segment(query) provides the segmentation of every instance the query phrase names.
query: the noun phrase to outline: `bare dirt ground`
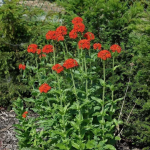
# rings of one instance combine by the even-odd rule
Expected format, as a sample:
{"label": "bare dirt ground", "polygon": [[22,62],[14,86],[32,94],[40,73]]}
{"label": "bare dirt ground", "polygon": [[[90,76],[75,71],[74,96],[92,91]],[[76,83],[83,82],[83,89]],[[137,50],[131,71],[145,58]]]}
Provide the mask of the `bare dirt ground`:
{"label": "bare dirt ground", "polygon": [[17,138],[16,140],[14,129],[13,124],[18,123],[17,118],[16,120],[14,111],[10,111],[8,112],[4,110],[0,110],[0,150],[18,150],[17,143]]}

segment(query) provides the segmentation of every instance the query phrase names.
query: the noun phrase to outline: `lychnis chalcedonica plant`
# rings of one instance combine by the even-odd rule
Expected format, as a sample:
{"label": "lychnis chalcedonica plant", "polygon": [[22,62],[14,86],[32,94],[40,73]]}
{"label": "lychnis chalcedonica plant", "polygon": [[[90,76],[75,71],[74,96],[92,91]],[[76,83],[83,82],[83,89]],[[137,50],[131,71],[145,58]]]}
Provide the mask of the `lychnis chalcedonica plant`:
{"label": "lychnis chalcedonica plant", "polygon": [[[114,94],[115,86],[113,81],[108,83],[106,77],[107,63],[112,64],[110,69],[112,70],[112,77],[115,78],[114,73],[115,69],[119,66],[115,66],[115,60],[121,51],[121,47],[116,44],[112,45],[109,50],[105,50],[100,43],[94,43],[95,37],[93,33],[89,32],[84,33],[85,29],[85,25],[83,23],[83,19],[79,17],[75,17],[72,21],[73,29],[68,33],[66,26],[60,26],[54,31],[48,31],[46,35],[47,44],[42,47],[35,44],[30,44],[27,49],[27,51],[31,57],[31,58],[35,60],[35,66],[29,66],[30,62],[20,64],[19,68],[23,75],[23,81],[28,80],[31,87],[31,98],[17,99],[14,103],[14,109],[20,122],[16,126],[15,124],[20,150],[24,147],[32,147],[32,149],[55,150],[59,149],[62,150],[115,150],[115,141],[120,139],[115,136],[115,128],[120,123],[113,117],[116,107],[117,102],[123,98],[114,99]],[[33,107],[29,109],[24,107],[24,102],[31,103]],[[111,97],[107,97],[107,92],[111,92]]]}

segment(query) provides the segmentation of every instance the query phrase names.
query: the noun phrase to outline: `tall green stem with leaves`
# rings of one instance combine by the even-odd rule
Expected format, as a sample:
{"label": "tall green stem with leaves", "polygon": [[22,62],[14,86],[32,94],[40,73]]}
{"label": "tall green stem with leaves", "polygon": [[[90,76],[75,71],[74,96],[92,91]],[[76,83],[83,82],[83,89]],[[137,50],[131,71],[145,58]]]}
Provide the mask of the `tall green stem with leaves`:
{"label": "tall green stem with leaves", "polygon": [[36,61],[37,73],[39,85],[41,84],[41,81],[39,76],[38,67],[38,63],[37,58],[36,56]]}
{"label": "tall green stem with leaves", "polygon": [[[72,78],[74,89],[74,90],[77,102],[77,109],[79,113],[79,120],[81,120],[81,110],[80,105],[77,94],[76,89],[75,83],[73,75],[72,70],[70,71],[71,73]],[[79,127],[79,132],[78,132],[80,140],[81,140],[81,133],[80,124]]]}
{"label": "tall green stem with leaves", "polygon": [[105,84],[106,86],[105,79],[105,60],[103,60],[103,77],[104,81],[103,88],[103,96],[102,101],[103,99],[102,110],[102,125],[103,135],[103,139],[104,137],[104,125],[105,123],[104,112],[105,98]]}
{"label": "tall green stem with leaves", "polygon": [[[115,88],[111,89],[112,93],[112,103],[110,111],[111,109],[111,114],[113,110],[113,106],[114,96],[114,89]],[[113,68],[112,75],[112,81],[114,87],[114,62],[115,56],[113,56],[113,63],[112,70]],[[109,119],[112,119],[112,113],[110,116],[111,118]]]}
{"label": "tall green stem with leaves", "polygon": [[[63,114],[62,117],[63,124],[64,130],[64,132],[66,132],[65,121],[64,115],[66,114]],[[60,92],[61,90],[59,78],[59,75],[57,73],[57,78],[59,90]],[[61,109],[63,109],[62,95],[62,92],[60,95],[60,101]]]}

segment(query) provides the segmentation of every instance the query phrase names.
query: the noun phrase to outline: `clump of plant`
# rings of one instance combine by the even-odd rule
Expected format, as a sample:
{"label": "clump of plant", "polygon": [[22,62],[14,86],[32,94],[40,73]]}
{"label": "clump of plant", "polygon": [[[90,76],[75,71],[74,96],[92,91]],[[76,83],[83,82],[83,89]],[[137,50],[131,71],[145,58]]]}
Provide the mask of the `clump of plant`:
{"label": "clump of plant", "polygon": [[[22,73],[24,78],[28,75],[30,80],[29,82],[32,87],[31,93],[34,98],[26,98],[22,99],[18,98],[14,103],[14,110],[16,113],[20,123],[15,126],[20,149],[24,147],[28,147],[46,149],[55,149],[73,150],[77,149],[81,150],[88,149],[98,150],[102,149],[107,150],[105,149],[115,150],[115,141],[121,139],[115,135],[115,127],[119,125],[122,122],[117,120],[112,116],[115,112],[117,102],[123,99],[122,98],[114,99],[115,84],[113,80],[115,77],[115,69],[120,66],[115,66],[115,61],[121,51],[121,47],[117,44],[113,44],[107,51],[100,43],[94,43],[95,37],[92,32],[85,32],[85,26],[81,17],[75,17],[72,21],[73,29],[68,33],[66,26],[59,26],[56,30],[47,32],[46,36],[47,44],[43,46],[35,44],[29,44],[27,51],[30,56],[35,62],[35,66],[30,66],[28,61],[26,64],[20,64],[19,68]],[[107,70],[111,70],[112,81],[108,83],[106,76]],[[23,107],[23,102],[27,102],[32,103],[34,107],[30,109]],[[30,70],[36,73],[35,77],[30,76]],[[68,44],[68,37],[73,42]],[[35,116],[31,116],[33,112],[37,115]],[[111,64],[112,68],[108,68],[109,64]],[[111,94],[107,94],[109,91]]]}

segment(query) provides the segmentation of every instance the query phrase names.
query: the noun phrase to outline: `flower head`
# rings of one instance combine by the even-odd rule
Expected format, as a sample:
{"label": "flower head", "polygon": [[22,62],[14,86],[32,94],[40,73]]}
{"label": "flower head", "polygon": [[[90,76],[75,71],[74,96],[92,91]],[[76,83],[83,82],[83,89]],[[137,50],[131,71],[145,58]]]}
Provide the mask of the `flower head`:
{"label": "flower head", "polygon": [[23,118],[26,118],[28,113],[26,110],[22,115]]}
{"label": "flower head", "polygon": [[42,84],[39,88],[40,93],[45,92],[43,93],[47,93],[51,88],[47,83],[43,83],[45,84]]}
{"label": "flower head", "polygon": [[77,33],[74,29],[70,31],[72,32],[69,33],[69,37],[73,39],[76,39],[78,37]]}
{"label": "flower head", "polygon": [[85,29],[85,25],[82,23],[78,23],[74,24],[74,27],[73,28],[75,32],[83,32]]}
{"label": "flower head", "polygon": [[100,43],[96,43],[94,44],[93,45],[93,49],[98,50],[96,49],[101,50],[101,44]]}
{"label": "flower head", "polygon": [[111,58],[111,53],[107,50],[103,50],[98,53],[98,57],[104,60],[108,59],[106,58]]}
{"label": "flower head", "polygon": [[36,53],[37,49],[38,46],[35,44],[30,44],[27,49],[28,53]]}
{"label": "flower head", "polygon": [[46,54],[53,52],[53,46],[51,45],[45,45],[42,50],[43,53],[48,53]]}
{"label": "flower head", "polygon": [[62,36],[67,34],[67,30],[66,26],[59,26],[56,30],[57,33],[61,35],[62,35]]}
{"label": "flower head", "polygon": [[57,72],[58,73],[62,72],[64,69],[60,64],[57,64],[53,66],[52,69],[53,70]]}
{"label": "flower head", "polygon": [[56,40],[59,41],[64,41],[64,36],[58,33],[56,35]]}
{"label": "flower head", "polygon": [[19,69],[25,70],[26,66],[22,64],[19,64]]}
{"label": "flower head", "polygon": [[46,34],[46,39],[49,40],[56,40],[56,31],[48,31]]}
{"label": "flower head", "polygon": [[89,32],[88,32],[84,34],[84,36],[87,40],[91,40],[90,41],[95,39],[95,37],[93,33]]}
{"label": "flower head", "polygon": [[85,39],[81,40],[78,42],[79,49],[90,49],[90,41]]}
{"label": "flower head", "polygon": [[84,20],[80,17],[75,17],[72,21],[73,24],[80,23],[84,22],[82,21]]}
{"label": "flower head", "polygon": [[78,62],[74,59],[70,58],[71,59],[67,59],[64,63],[63,66],[67,69],[72,68],[78,66]]}
{"label": "flower head", "polygon": [[112,49],[112,52],[118,51],[116,52],[120,53],[121,51],[121,47],[119,45],[115,44],[111,46],[110,49],[111,51]]}

